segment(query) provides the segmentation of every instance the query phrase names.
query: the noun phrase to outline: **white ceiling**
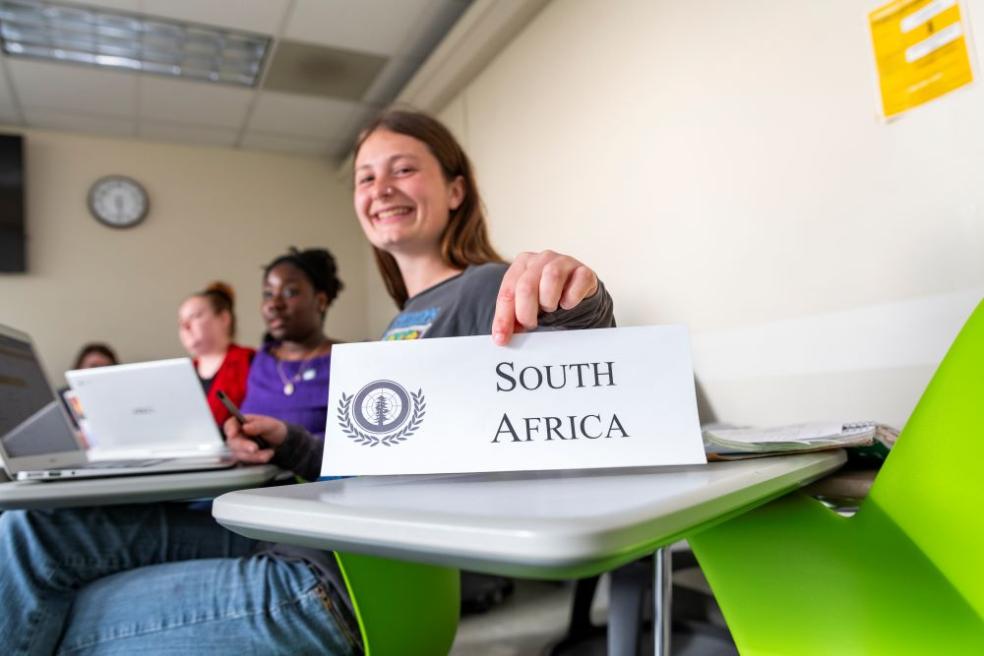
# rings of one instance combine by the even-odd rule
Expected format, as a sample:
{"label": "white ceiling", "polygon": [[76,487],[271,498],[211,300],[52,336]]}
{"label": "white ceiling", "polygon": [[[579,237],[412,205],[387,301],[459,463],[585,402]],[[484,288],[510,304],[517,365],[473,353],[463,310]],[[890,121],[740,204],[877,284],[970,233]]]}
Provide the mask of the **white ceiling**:
{"label": "white ceiling", "polygon": [[83,0],[80,4],[272,35],[275,43],[283,39],[386,57],[387,61],[360,101],[290,94],[262,89],[262,83],[254,89],[68,64],[42,62],[0,54],[0,124],[116,136],[337,157],[346,151],[359,126],[382,106],[392,100],[472,0]]}

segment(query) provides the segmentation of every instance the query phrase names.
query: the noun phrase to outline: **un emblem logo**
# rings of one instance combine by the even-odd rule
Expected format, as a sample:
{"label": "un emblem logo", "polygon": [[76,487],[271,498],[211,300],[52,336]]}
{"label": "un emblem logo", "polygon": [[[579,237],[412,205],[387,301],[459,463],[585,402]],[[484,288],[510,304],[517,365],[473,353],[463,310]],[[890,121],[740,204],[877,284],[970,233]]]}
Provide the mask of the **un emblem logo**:
{"label": "un emblem logo", "polygon": [[367,384],[353,396],[341,393],[337,417],[340,427],[349,438],[362,445],[373,446],[380,444],[387,446],[396,445],[415,433],[422,421],[426,408],[422,390],[412,393],[393,381],[379,380]]}

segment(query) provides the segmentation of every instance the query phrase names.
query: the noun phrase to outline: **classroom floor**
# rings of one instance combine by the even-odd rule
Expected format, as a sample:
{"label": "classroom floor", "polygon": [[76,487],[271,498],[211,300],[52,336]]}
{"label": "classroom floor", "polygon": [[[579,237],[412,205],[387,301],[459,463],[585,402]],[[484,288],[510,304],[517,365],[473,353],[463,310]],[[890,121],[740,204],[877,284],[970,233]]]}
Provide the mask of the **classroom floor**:
{"label": "classroom floor", "polygon": [[[481,614],[463,616],[450,656],[544,656],[549,648],[564,636],[569,618],[575,584],[522,580],[516,580],[515,591],[505,602]],[[697,624],[675,622],[672,649],[673,656],[731,656],[737,653],[717,608],[713,605],[701,615],[708,621]],[[562,656],[602,656],[606,654],[605,635],[601,630],[596,638],[564,651]],[[707,587],[699,573],[687,571],[675,573],[675,585],[684,587],[682,594],[676,593],[681,604],[690,602],[685,596],[689,590],[703,590]],[[592,608],[592,623],[602,625],[607,612],[607,582],[603,579]],[[651,639],[647,633],[641,654],[647,656],[654,652]]]}

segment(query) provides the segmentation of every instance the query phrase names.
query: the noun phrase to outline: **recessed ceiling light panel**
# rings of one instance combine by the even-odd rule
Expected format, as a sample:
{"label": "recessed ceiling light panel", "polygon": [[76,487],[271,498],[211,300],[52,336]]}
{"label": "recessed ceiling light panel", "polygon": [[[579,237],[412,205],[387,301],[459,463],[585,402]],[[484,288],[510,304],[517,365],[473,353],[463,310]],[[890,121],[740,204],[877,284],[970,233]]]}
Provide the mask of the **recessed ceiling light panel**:
{"label": "recessed ceiling light panel", "polygon": [[0,0],[0,45],[5,54],[62,62],[69,62],[246,86],[255,86],[271,41],[267,36],[75,5],[35,0]]}

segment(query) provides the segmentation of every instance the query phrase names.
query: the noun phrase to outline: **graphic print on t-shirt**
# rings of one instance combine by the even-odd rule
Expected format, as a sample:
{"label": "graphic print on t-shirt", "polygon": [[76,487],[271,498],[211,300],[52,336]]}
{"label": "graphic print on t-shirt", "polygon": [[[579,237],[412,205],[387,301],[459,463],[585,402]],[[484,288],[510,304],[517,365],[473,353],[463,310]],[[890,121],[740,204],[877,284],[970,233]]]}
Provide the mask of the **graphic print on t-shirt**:
{"label": "graphic print on t-shirt", "polygon": [[405,340],[412,340],[422,338],[440,313],[440,307],[433,307],[420,311],[402,313],[394,319],[382,338],[384,341]]}

